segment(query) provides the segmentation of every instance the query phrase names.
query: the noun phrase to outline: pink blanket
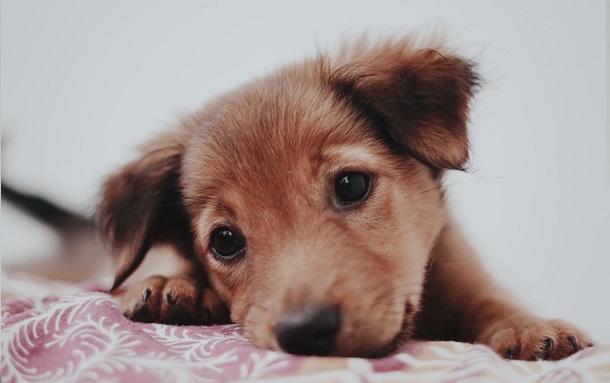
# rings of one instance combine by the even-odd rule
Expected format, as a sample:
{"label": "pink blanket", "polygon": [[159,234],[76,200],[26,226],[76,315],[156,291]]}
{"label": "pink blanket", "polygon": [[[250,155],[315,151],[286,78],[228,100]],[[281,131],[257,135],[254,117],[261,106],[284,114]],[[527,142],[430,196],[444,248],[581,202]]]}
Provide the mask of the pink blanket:
{"label": "pink blanket", "polygon": [[24,279],[4,274],[3,279],[3,295],[10,294],[2,301],[2,343],[1,382],[203,382],[257,380],[287,382],[453,382],[467,381],[538,382],[546,383],[610,381],[610,347],[604,346],[587,349],[561,362],[524,362],[503,360],[486,347],[452,342],[413,342],[394,355],[379,359],[300,357],[258,349],[250,344],[237,326],[185,327],[130,322],[120,314],[111,298],[104,293],[87,291],[68,286],[68,290],[37,281],[33,293],[15,297],[15,290],[24,291]]}

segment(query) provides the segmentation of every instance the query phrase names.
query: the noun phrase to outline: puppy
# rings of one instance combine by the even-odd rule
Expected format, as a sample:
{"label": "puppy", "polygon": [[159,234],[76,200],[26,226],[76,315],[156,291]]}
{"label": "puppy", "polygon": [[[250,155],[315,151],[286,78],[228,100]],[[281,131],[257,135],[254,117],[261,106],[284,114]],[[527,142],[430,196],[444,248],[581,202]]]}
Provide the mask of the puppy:
{"label": "puppy", "polygon": [[483,343],[510,360],[561,359],[592,344],[586,334],[562,321],[537,319],[514,302],[485,272],[446,210],[441,187],[444,171],[464,169],[469,153],[467,130],[469,104],[480,83],[474,63],[455,54],[440,43],[408,37],[371,44],[363,40],[341,48],[335,56],[323,54],[251,82],[207,104],[173,130],[151,141],[140,158],[109,178],[103,188],[98,218],[118,257],[115,291],[138,267],[150,249],[158,244],[170,244],[182,255],[188,267],[174,277],[154,276],[118,294],[121,310],[133,320],[181,324],[238,323],[255,346],[297,354],[376,357],[388,354],[411,338],[449,340]]}

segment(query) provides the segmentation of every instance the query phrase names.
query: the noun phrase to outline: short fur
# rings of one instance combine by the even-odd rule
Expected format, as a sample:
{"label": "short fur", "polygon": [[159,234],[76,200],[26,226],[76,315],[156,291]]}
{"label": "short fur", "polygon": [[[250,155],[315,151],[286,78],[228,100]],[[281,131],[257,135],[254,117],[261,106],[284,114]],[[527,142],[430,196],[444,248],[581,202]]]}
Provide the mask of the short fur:
{"label": "short fur", "polygon": [[[446,210],[441,187],[443,171],[465,168],[469,151],[467,128],[469,104],[480,82],[474,64],[434,41],[418,42],[411,37],[370,44],[363,40],[343,47],[335,56],[323,54],[251,82],[207,104],[177,127],[147,145],[141,158],[109,178],[103,189],[99,218],[119,261],[114,290],[137,268],[153,245],[172,244],[188,262],[191,268],[181,276],[152,277],[118,295],[123,312],[132,319],[168,323],[225,323],[229,319],[243,326],[248,338],[260,348],[281,349],[276,336],[278,320],[305,308],[323,305],[339,306],[341,326],[329,354],[340,356],[378,356],[387,354],[410,338],[454,340],[486,344],[508,359],[560,359],[591,344],[586,334],[566,323],[539,319],[525,311],[488,277]],[[345,206],[338,203],[333,187],[335,177],[344,170],[369,173],[372,185],[369,197],[361,203]],[[246,241],[246,256],[229,262],[216,259],[210,248],[210,233],[221,225],[241,233]]]}

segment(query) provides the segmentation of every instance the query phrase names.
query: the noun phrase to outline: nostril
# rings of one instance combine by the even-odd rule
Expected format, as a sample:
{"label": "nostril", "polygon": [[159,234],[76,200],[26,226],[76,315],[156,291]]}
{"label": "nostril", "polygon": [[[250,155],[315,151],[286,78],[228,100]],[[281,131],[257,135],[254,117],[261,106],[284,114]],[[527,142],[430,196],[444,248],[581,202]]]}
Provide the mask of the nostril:
{"label": "nostril", "polygon": [[313,306],[304,308],[294,312],[282,315],[279,320],[276,326],[276,337],[281,348],[288,353],[304,355],[327,355],[331,353],[335,347],[336,339],[340,331],[340,314],[337,306]]}

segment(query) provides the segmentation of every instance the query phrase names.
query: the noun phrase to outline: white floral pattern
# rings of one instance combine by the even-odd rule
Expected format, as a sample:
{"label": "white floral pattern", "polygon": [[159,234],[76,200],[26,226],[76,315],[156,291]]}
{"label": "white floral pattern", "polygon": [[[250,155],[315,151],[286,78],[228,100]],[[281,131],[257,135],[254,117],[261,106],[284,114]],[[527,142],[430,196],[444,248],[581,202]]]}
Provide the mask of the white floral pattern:
{"label": "white floral pattern", "polygon": [[61,298],[46,298],[42,301],[34,298],[13,300],[3,305],[2,354],[2,382],[28,381],[35,382],[81,382],[105,380],[128,381],[208,382],[254,378],[268,375],[272,372],[280,372],[287,367],[290,356],[260,350],[250,345],[236,326],[197,327],[193,326],[180,327],[155,324],[145,324],[130,322],[120,315],[111,297],[102,293],[82,293]]}
{"label": "white floral pattern", "polygon": [[2,304],[2,349],[0,371],[2,382],[209,382],[258,380],[284,382],[446,382],[481,381],[557,383],[610,382],[610,346],[591,347],[560,362],[524,362],[503,360],[485,346],[446,342],[413,342],[394,355],[379,359],[341,358],[306,358],[258,349],[250,344],[237,326],[173,326],[130,322],[119,313],[111,297],[103,292],[82,292],[78,293],[47,295],[38,294],[4,300]]}

